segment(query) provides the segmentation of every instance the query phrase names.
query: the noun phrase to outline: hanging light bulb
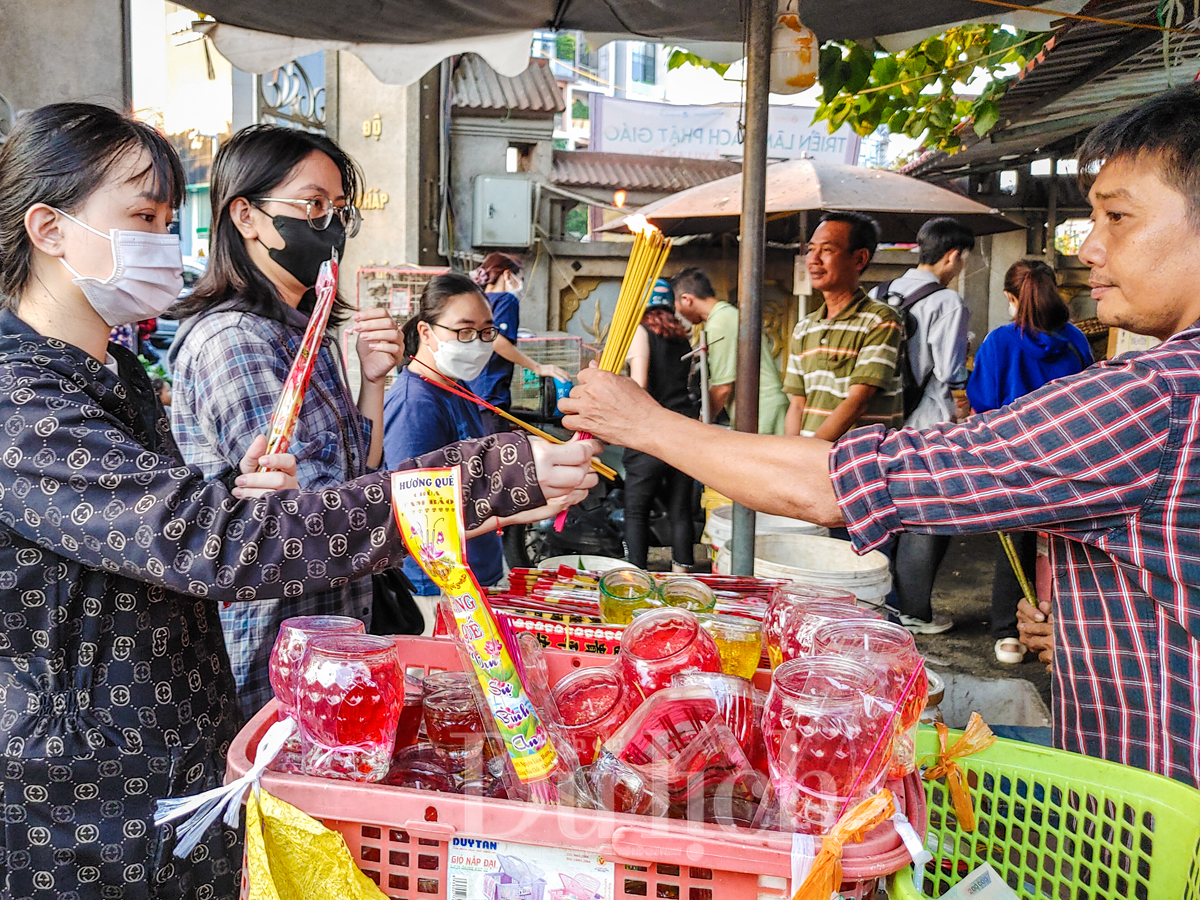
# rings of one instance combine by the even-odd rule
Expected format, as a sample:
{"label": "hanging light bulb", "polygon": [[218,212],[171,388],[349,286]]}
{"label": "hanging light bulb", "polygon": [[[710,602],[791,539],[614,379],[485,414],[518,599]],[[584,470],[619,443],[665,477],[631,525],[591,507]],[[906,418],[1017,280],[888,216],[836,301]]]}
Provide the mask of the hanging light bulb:
{"label": "hanging light bulb", "polygon": [[815,33],[801,22],[799,14],[799,0],[780,0],[778,12],[773,31],[769,88],[771,92],[781,94],[794,94],[813,86],[817,80],[819,55],[819,47]]}

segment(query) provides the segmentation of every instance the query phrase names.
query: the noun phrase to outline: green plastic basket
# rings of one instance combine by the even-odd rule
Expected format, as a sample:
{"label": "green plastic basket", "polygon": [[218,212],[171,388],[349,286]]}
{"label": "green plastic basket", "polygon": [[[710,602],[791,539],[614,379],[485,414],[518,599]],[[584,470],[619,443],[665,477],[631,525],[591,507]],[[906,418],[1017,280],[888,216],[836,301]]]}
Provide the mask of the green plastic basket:
{"label": "green plastic basket", "polygon": [[[962,760],[975,802],[977,829],[973,834],[960,830],[944,780],[926,784],[929,816],[927,846],[935,856],[925,867],[920,891],[915,884],[911,866],[895,875],[890,896],[904,900],[939,897],[981,864],[988,862],[1023,900],[1107,900],[1112,897],[1150,900],[1200,900],[1200,792],[1175,780],[1120,765],[1026,743],[998,739],[990,749]],[[918,758],[938,751],[936,731],[922,727],[917,742]]]}

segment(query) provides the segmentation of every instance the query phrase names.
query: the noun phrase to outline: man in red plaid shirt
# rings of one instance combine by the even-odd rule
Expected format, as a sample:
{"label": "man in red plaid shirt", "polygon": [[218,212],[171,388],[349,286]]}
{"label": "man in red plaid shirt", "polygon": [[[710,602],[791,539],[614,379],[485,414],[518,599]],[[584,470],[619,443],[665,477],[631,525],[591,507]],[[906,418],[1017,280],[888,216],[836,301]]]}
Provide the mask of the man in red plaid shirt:
{"label": "man in red plaid shirt", "polygon": [[562,406],[568,426],[659,457],[751,508],[835,526],[845,524],[860,552],[880,546],[898,532],[955,533],[1033,530],[1049,532],[1054,573],[1054,738],[1059,747],[1157,772],[1200,786],[1200,276],[1200,86],[1193,84],[1157,97],[1093,130],[1081,152],[1079,170],[1089,193],[1094,226],[1079,255],[1091,268],[1090,283],[1101,321],[1165,341],[1148,351],[1105,362],[1025,396],[1007,408],[922,432],[871,427],[853,431],[835,445],[813,439],[748,435],[711,428],[662,410],[627,380],[592,369]]}

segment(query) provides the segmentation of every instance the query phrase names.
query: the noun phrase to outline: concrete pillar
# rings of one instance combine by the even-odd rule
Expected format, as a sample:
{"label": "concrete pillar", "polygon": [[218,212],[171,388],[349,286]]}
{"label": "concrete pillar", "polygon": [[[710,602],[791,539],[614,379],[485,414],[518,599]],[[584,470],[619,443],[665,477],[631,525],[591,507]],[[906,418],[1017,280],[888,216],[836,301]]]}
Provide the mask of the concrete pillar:
{"label": "concrete pillar", "polygon": [[86,101],[128,110],[132,102],[132,79],[130,59],[130,13],[128,0],[0,0],[0,90],[18,112],[57,102]]}
{"label": "concrete pillar", "polygon": [[418,85],[403,87],[380,83],[361,61],[350,53],[338,53],[337,58],[337,125],[339,145],[360,165],[364,175],[362,207],[363,224],[358,236],[347,244],[340,289],[348,296],[353,295],[358,267],[416,263],[418,258],[417,208],[419,165]]}
{"label": "concrete pillar", "polygon": [[981,330],[973,324],[972,329],[976,331],[978,345],[988,331],[1009,323],[1011,319],[1008,308],[1008,303],[1003,290],[1004,277],[1009,267],[1018,260],[1026,256],[1026,232],[1022,230],[993,235],[991,239],[991,248],[988,314],[986,328]]}

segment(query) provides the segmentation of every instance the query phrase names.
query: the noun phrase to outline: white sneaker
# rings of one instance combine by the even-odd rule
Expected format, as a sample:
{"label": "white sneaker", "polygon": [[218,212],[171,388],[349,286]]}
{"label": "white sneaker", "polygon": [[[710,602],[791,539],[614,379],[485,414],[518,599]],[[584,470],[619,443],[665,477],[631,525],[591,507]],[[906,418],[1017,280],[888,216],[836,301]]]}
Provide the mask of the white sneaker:
{"label": "white sneaker", "polygon": [[932,621],[926,621],[900,613],[898,622],[913,634],[926,635],[940,634],[951,630],[954,626],[954,621],[946,617],[935,615]]}

